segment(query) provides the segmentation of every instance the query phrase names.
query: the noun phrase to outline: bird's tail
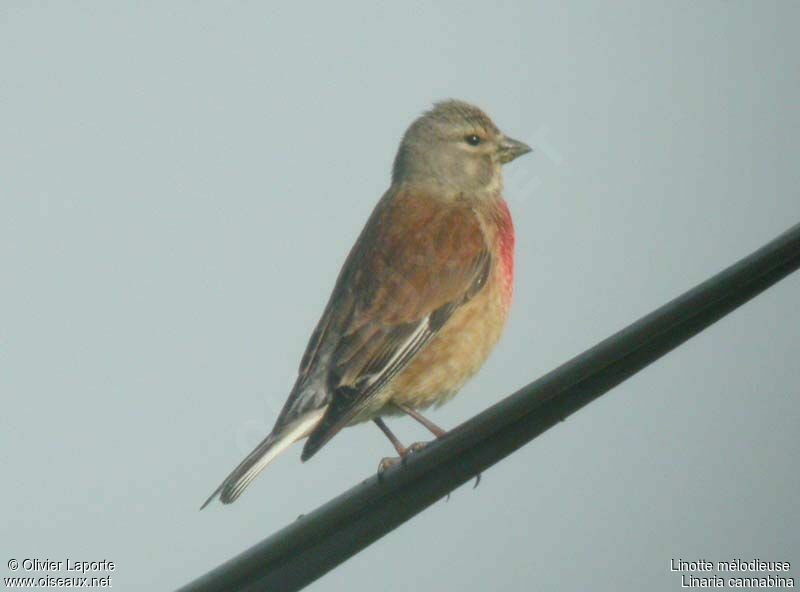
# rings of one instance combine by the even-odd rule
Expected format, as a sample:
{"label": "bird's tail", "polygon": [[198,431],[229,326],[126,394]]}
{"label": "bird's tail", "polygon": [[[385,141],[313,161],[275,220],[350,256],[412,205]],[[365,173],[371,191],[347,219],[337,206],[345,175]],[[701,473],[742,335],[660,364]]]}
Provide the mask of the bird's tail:
{"label": "bird's tail", "polygon": [[203,510],[217,495],[223,504],[229,504],[235,501],[258,474],[275,458],[297,440],[306,437],[321,420],[325,410],[321,408],[309,412],[288,425],[281,427],[279,431],[274,430],[237,466],[211,495],[199,509]]}

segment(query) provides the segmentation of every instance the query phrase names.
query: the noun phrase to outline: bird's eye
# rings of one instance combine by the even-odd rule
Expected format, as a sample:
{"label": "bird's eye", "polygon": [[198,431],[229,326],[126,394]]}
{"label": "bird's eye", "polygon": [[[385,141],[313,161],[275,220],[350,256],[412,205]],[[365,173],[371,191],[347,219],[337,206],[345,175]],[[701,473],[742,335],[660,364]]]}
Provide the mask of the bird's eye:
{"label": "bird's eye", "polygon": [[473,134],[471,135],[466,135],[465,140],[469,145],[473,146],[477,146],[481,143],[481,139],[478,135]]}

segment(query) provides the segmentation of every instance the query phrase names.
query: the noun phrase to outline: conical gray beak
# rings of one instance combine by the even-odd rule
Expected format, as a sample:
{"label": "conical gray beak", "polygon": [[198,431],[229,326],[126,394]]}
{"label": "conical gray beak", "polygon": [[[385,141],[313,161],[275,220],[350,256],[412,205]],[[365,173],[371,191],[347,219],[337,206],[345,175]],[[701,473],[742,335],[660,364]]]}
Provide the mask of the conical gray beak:
{"label": "conical gray beak", "polygon": [[498,151],[501,163],[505,164],[514,160],[519,157],[532,151],[530,147],[524,143],[508,137],[504,137],[500,144]]}

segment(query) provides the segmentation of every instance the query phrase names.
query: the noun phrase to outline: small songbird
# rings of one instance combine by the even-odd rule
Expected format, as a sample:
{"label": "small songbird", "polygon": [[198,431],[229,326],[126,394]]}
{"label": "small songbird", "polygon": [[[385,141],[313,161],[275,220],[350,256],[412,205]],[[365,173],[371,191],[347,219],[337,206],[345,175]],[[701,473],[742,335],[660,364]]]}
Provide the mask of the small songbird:
{"label": "small songbird", "polygon": [[381,416],[407,413],[439,437],[446,433],[417,411],[449,400],[484,363],[503,330],[513,295],[514,233],[510,212],[502,196],[502,165],[532,150],[525,144],[505,136],[482,110],[465,102],[450,100],[439,103],[412,123],[402,140],[394,162],[391,185],[376,206],[344,264],[326,308],[311,337],[300,366],[298,378],[270,434],[234,470],[201,507],[218,496],[223,503],[230,504],[275,457],[299,439],[307,438],[301,458],[307,460],[344,427],[368,420],[375,421],[402,457],[409,452],[387,427]]}

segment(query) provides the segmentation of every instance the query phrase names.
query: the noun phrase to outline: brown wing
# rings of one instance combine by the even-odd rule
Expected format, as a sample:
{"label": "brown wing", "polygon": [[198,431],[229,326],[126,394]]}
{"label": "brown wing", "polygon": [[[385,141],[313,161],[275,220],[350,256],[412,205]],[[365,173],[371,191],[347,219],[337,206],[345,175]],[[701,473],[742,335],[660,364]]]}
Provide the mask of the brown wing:
{"label": "brown wing", "polygon": [[[327,392],[331,393],[330,404],[323,419],[311,435],[303,451],[303,459],[308,458],[343,427],[349,423],[388,382],[409,363],[447,321],[455,310],[480,290],[488,276],[492,261],[476,214],[465,204],[444,204],[430,196],[415,194],[387,195],[378,207],[347,261],[325,315],[318,326],[318,332],[329,334],[317,339],[318,343],[309,345],[310,356],[321,356],[326,349]],[[304,366],[309,373],[313,362],[306,360]],[[342,318],[340,302],[346,310],[346,318]],[[335,343],[324,343],[332,338],[335,332]]]}

